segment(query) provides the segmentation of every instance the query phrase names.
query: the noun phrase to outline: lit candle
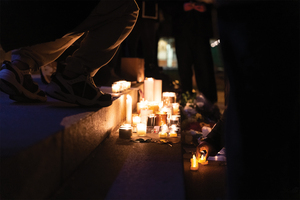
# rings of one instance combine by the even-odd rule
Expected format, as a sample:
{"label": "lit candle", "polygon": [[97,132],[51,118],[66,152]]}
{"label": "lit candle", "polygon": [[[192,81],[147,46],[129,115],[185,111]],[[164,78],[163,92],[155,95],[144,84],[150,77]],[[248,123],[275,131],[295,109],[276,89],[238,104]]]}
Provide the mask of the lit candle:
{"label": "lit candle", "polygon": [[173,111],[173,115],[178,115],[179,113],[179,103],[172,103]]}
{"label": "lit candle", "polygon": [[127,81],[126,82],[126,89],[130,89],[131,87],[131,82]]}
{"label": "lit candle", "polygon": [[153,101],[160,102],[161,102],[162,90],[162,80],[156,80],[155,78],[154,83],[154,90],[153,97]]}
{"label": "lit candle", "polygon": [[165,106],[160,110],[163,112],[167,113],[167,118],[170,119],[172,115],[173,107],[171,106]]}
{"label": "lit candle", "polygon": [[146,109],[142,109],[140,113],[141,123],[147,124],[148,116],[154,112],[151,110]]}
{"label": "lit candle", "polygon": [[198,164],[197,160],[195,155],[192,156],[194,157],[190,159],[191,165],[190,170],[196,171],[196,169],[197,171],[199,167]]}
{"label": "lit candle", "polygon": [[153,95],[154,83],[154,79],[152,78],[146,78],[144,81],[144,99],[148,101],[153,101]]}
{"label": "lit candle", "polygon": [[167,137],[167,133],[162,131],[160,132],[159,133],[159,137],[162,138],[166,138]]}
{"label": "lit candle", "polygon": [[126,90],[126,81],[124,80],[119,81],[118,82],[120,85],[120,90],[122,91]]}
{"label": "lit candle", "polygon": [[163,104],[165,105],[169,105],[176,102],[176,94],[173,92],[164,92],[163,95]]}
{"label": "lit candle", "polygon": [[177,137],[177,134],[173,129],[169,134],[170,137]]}
{"label": "lit candle", "polygon": [[199,163],[203,165],[207,165],[208,163],[208,161],[206,161],[205,156],[206,155],[202,154],[198,161]]}
{"label": "lit candle", "polygon": [[162,132],[168,132],[169,130],[168,126],[165,124],[162,126],[161,127]]}
{"label": "lit candle", "polygon": [[132,99],[130,95],[127,95],[126,102],[126,123],[131,124],[132,110]]}
{"label": "lit candle", "polygon": [[156,112],[156,116],[155,125],[157,126],[161,126],[167,124],[167,113],[162,112],[158,112],[157,114]]}
{"label": "lit candle", "polygon": [[132,128],[130,124],[125,124],[121,126],[120,125],[119,132],[119,138],[126,139],[130,139],[132,135]]}
{"label": "lit candle", "polygon": [[179,120],[177,116],[178,115],[172,115],[170,119],[170,124],[173,125],[179,125]]}
{"label": "lit candle", "polygon": [[139,115],[138,117],[138,114],[133,114],[132,117],[132,122],[133,126],[135,126],[139,123],[140,123],[141,120]]}
{"label": "lit candle", "polygon": [[140,123],[138,123],[137,126],[137,132],[138,136],[146,136],[146,124]]}
{"label": "lit candle", "polygon": [[153,111],[153,113],[157,112],[159,109],[159,103],[157,102],[149,102],[148,105],[148,109]]}
{"label": "lit candle", "polygon": [[137,105],[137,113],[140,114],[141,110],[142,109],[146,109],[148,107],[147,102],[143,100],[143,101],[138,102]]}
{"label": "lit candle", "polygon": [[120,86],[118,82],[114,82],[112,85],[112,91],[113,93],[117,93],[120,92]]}

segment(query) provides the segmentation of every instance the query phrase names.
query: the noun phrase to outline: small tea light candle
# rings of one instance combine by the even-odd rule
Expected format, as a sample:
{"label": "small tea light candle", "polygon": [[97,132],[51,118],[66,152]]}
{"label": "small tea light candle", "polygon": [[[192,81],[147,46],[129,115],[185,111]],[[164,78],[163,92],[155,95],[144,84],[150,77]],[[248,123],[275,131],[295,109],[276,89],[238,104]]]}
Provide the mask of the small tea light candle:
{"label": "small tea light candle", "polygon": [[119,132],[119,138],[126,139],[130,139],[132,135],[132,128],[130,124],[125,124],[121,126],[120,125]]}
{"label": "small tea light candle", "polygon": [[199,163],[203,165],[207,165],[208,163],[208,161],[206,161],[205,156],[206,155],[202,154],[198,161]]}
{"label": "small tea light candle", "polygon": [[191,164],[190,169],[190,170],[194,171],[198,170],[199,167],[198,164],[197,160],[195,155],[192,156],[194,157],[190,159]]}
{"label": "small tea light candle", "polygon": [[169,134],[170,137],[177,137],[177,134],[173,129]]}
{"label": "small tea light candle", "polygon": [[162,131],[160,132],[159,133],[159,137],[162,138],[167,138],[167,133],[163,131]]}
{"label": "small tea light candle", "polygon": [[146,124],[140,123],[138,123],[137,126],[137,132],[138,136],[146,136]]}

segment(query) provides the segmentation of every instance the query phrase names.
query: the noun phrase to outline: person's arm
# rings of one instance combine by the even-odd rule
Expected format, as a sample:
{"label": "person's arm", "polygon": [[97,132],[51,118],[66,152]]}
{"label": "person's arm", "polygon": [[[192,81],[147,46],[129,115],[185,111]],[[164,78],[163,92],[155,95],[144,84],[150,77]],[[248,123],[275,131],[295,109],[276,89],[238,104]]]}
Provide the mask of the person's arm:
{"label": "person's arm", "polygon": [[221,118],[216,124],[213,128],[211,132],[207,135],[207,138],[206,138],[202,141],[200,143],[197,147],[196,153],[197,159],[200,158],[201,154],[201,151],[206,151],[205,158],[207,160],[209,156],[215,156],[224,146],[224,131],[225,115],[226,109]]}

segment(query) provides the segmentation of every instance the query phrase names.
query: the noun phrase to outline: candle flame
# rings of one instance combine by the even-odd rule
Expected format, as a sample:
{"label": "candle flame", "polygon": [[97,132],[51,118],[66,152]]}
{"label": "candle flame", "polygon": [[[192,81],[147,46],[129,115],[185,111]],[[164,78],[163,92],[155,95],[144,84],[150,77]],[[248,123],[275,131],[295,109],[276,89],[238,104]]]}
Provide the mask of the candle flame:
{"label": "candle flame", "polygon": [[192,162],[192,166],[195,167],[196,167],[197,163],[196,157],[197,156],[193,155]]}
{"label": "candle flame", "polygon": [[200,159],[203,160],[205,159],[204,155],[202,154]]}

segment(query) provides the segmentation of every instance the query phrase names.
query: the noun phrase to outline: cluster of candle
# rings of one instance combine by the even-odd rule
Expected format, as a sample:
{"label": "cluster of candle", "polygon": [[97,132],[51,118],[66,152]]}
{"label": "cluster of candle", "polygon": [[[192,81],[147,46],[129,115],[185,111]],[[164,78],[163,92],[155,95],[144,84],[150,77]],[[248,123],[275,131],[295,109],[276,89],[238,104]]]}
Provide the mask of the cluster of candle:
{"label": "cluster of candle", "polygon": [[112,84],[112,92],[114,93],[118,93],[126,90],[130,88],[131,86],[131,82],[125,81],[126,80],[123,80],[115,82]]}
{"label": "cluster of candle", "polygon": [[[177,137],[180,129],[180,118],[179,103],[176,103],[176,98],[175,93],[168,92],[166,97],[162,92],[163,99],[170,98],[173,100],[165,101],[153,101],[143,100],[137,103],[137,113],[132,118],[132,124],[134,128],[134,132],[135,130],[139,136],[144,136],[148,133],[158,133],[160,138],[173,137]],[[145,90],[145,95],[147,92]]]}
{"label": "cluster of candle", "polygon": [[205,154],[201,154],[200,158],[197,160],[196,156],[194,154],[193,156],[190,160],[191,166],[190,165],[190,170],[194,171],[198,170],[199,166],[198,163],[202,164],[203,165],[207,165],[208,163],[208,162],[205,157]]}
{"label": "cluster of candle", "polygon": [[130,124],[132,127],[131,131],[137,133],[138,136],[146,136],[147,133],[158,133],[160,138],[173,137],[177,137],[180,129],[180,118],[179,103],[176,103],[176,94],[173,92],[166,92],[162,93],[162,81],[151,78],[146,78],[144,81],[144,97],[141,101],[137,103],[137,113],[132,114],[132,100],[130,95],[126,95],[126,124]]}

